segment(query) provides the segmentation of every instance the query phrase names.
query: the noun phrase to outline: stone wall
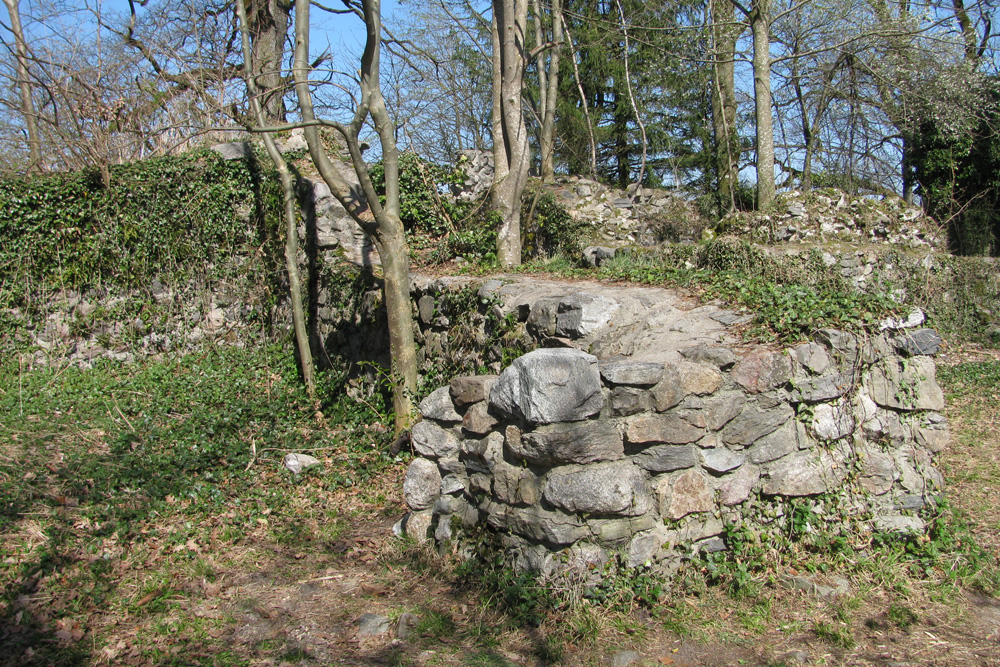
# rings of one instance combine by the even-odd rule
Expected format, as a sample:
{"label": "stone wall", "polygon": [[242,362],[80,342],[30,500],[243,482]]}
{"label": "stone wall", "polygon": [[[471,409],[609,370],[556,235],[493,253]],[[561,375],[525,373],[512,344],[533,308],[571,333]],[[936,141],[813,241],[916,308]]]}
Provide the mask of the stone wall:
{"label": "stone wall", "polygon": [[[411,432],[415,456],[403,484],[409,512],[394,529],[417,540],[450,541],[477,526],[497,531],[523,568],[546,572],[596,569],[619,550],[630,567],[648,564],[668,573],[692,555],[726,549],[725,526],[746,524],[759,531],[785,530],[789,500],[809,501],[819,531],[839,532],[850,525],[859,530],[923,531],[918,511],[933,501],[943,484],[932,458],[949,440],[933,358],[941,339],[930,329],[901,328],[905,322],[890,323],[882,335],[868,339],[837,330],[819,330],[815,340],[785,349],[735,346],[722,327],[677,326],[683,316],[649,323],[651,329],[665,323],[679,345],[666,349],[640,344],[623,351],[620,332],[603,322],[603,334],[580,346],[583,336],[562,341],[578,346],[538,349],[520,358],[499,375],[457,377],[419,405],[424,418]],[[577,335],[587,315],[577,294],[536,304],[528,319],[538,323],[555,313],[554,329],[566,324]]]}

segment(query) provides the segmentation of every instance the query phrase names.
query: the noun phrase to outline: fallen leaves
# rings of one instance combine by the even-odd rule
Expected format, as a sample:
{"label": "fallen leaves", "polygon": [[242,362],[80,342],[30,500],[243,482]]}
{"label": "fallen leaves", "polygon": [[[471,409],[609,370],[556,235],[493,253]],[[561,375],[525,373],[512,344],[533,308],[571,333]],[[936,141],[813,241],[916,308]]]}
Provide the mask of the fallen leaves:
{"label": "fallen leaves", "polygon": [[86,632],[82,626],[78,621],[67,618],[55,620],[55,630],[54,635],[56,639],[65,644],[75,643],[80,640],[85,636]]}

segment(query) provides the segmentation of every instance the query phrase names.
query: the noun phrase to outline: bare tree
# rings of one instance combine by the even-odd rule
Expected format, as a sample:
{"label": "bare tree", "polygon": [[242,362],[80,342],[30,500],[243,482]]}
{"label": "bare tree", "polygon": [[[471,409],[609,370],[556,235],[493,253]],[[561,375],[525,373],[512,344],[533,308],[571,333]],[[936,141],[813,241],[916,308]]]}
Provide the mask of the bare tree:
{"label": "bare tree", "polygon": [[558,100],[560,53],[563,41],[563,21],[561,0],[551,0],[550,11],[551,40],[546,39],[545,18],[539,0],[532,0],[535,37],[535,56],[539,87],[539,144],[541,164],[540,173],[542,182],[551,182],[554,178],[554,139],[555,113]]}
{"label": "bare tree", "polygon": [[[285,255],[293,317],[293,324],[303,378],[309,397],[315,398],[315,385],[314,368],[301,291],[301,281],[298,265],[298,240],[296,182],[281,152],[270,134],[264,133],[263,138],[266,149],[279,175],[283,191],[284,215],[286,226]],[[260,126],[266,126],[268,119],[267,114],[260,100],[261,94],[256,84],[254,60],[246,7],[244,0],[236,0],[236,9],[240,24],[241,39],[244,58],[244,75],[252,113]]]}
{"label": "bare tree", "polygon": [[739,167],[736,88],[735,75],[736,41],[743,27],[735,22],[734,8],[728,0],[709,0],[708,12],[711,23],[712,57],[712,91],[711,95],[713,130],[716,152],[717,194],[720,204],[720,213],[726,215],[735,209],[735,188],[737,184]]}
{"label": "bare tree", "polygon": [[497,242],[497,258],[501,266],[509,267],[521,264],[520,214],[521,210],[521,196],[527,181],[530,155],[526,124],[522,112],[522,93],[526,54],[527,0],[493,0],[492,44],[493,90],[492,129],[495,170],[491,204],[501,219]]}
{"label": "bare tree", "polygon": [[[398,165],[399,159],[395,141],[394,125],[387,111],[380,84],[381,19],[380,0],[361,0],[366,29],[366,42],[360,65],[360,97],[352,119],[348,124],[318,119],[315,113],[309,76],[312,69],[309,54],[310,20],[310,0],[295,0],[295,46],[293,66],[294,87],[312,162],[334,195],[369,237],[379,253],[384,273],[383,291],[387,314],[393,379],[393,399],[397,432],[407,429],[412,421],[412,399],[417,383],[417,367],[410,296],[409,252],[400,218]],[[360,134],[370,116],[380,139],[385,181],[385,203],[381,204],[362,154]],[[345,141],[359,185],[353,188],[327,153],[319,133],[319,125],[333,127]]]}
{"label": "bare tree", "polygon": [[21,112],[23,116],[28,137],[29,155],[28,172],[41,169],[41,146],[34,103],[29,79],[28,68],[29,59],[27,45],[20,19],[19,0],[3,0],[8,10],[11,25],[10,30],[14,36],[17,78],[16,82],[20,93]]}

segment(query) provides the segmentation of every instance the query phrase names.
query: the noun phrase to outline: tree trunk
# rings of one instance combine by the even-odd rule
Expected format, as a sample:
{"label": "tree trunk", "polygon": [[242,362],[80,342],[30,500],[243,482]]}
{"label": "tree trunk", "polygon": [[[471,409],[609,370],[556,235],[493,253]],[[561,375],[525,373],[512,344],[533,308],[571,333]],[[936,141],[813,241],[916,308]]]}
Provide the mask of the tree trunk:
{"label": "tree trunk", "polygon": [[284,121],[286,116],[284,104],[285,82],[282,72],[286,38],[289,25],[289,15],[292,4],[287,0],[248,0],[246,10],[252,48],[253,66],[252,71],[254,80],[263,97],[262,105],[267,118],[274,121]]}
{"label": "tree trunk", "polygon": [[716,149],[717,191],[720,213],[725,215],[735,210],[735,190],[738,179],[738,149],[736,131],[735,54],[737,34],[734,9],[727,0],[713,0],[711,7],[712,16],[713,60],[712,93],[711,99],[715,145]]}
{"label": "tree trunk", "polygon": [[[348,127],[331,121],[323,123],[336,128],[346,142],[359,185],[353,188],[326,153],[319,133],[311,95],[309,77],[309,0],[296,0],[294,76],[295,89],[303,122],[307,123],[304,132],[312,161],[333,194],[372,241],[379,254],[384,274],[383,291],[387,314],[392,368],[395,429],[397,433],[408,429],[413,419],[412,399],[417,386],[417,367],[410,296],[409,255],[399,211],[398,153],[394,138],[394,126],[389,117],[380,88],[379,65],[381,25],[379,0],[363,0],[362,5],[366,26],[366,44],[361,64],[361,99],[352,121]],[[385,205],[380,203],[362,154],[359,136],[370,114],[381,142],[385,179]]]}
{"label": "tree trunk", "polygon": [[493,119],[494,181],[492,191],[492,206],[501,218],[497,242],[497,259],[501,266],[511,267],[521,264],[520,214],[522,193],[527,181],[530,154],[526,126],[522,112],[521,99],[525,58],[525,38],[527,22],[527,0],[493,0],[492,40],[493,44]]}
{"label": "tree trunk", "polygon": [[[264,133],[263,138],[266,149],[279,174],[283,191],[286,228],[285,257],[288,276],[293,318],[293,325],[303,377],[309,397],[315,399],[315,378],[313,361],[301,291],[301,279],[298,267],[298,238],[296,208],[295,181],[285,160],[270,134]],[[258,124],[262,126],[267,125],[267,118],[260,100],[260,94],[253,77],[253,59],[244,0],[237,0],[236,7],[239,19],[243,50],[245,79],[250,98],[252,110]]]}
{"label": "tree trunk", "polygon": [[764,209],[772,203],[775,197],[772,101],[770,82],[770,0],[753,0],[749,17],[753,39],[753,69],[756,129],[756,151],[757,201],[758,209]]}
{"label": "tree trunk", "polygon": [[[552,42],[555,46],[545,49],[541,48],[545,41],[542,16],[537,0],[535,0],[535,21],[536,46],[539,50],[536,60],[539,78],[539,91],[541,124],[539,138],[541,161],[540,175],[543,183],[554,181],[554,125],[558,94],[558,77],[561,45],[563,40],[561,0],[551,0]],[[546,68],[546,55],[549,60]]]}
{"label": "tree trunk", "polygon": [[29,158],[28,172],[33,172],[41,169],[41,146],[37,123],[37,117],[28,76],[28,53],[19,14],[19,0],[3,0],[8,10],[11,24],[10,28],[15,40],[15,52],[17,64],[17,74],[18,84],[21,101],[21,112],[24,118],[28,136]]}

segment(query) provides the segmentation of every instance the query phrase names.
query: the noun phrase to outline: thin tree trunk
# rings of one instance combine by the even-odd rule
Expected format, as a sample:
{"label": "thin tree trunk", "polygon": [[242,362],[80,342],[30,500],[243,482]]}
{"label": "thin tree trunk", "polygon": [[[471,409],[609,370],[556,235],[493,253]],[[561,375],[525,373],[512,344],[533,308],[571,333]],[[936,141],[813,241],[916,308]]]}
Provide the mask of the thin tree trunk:
{"label": "thin tree trunk", "polygon": [[28,136],[29,158],[28,172],[33,172],[41,169],[41,144],[37,124],[37,117],[28,76],[28,52],[19,13],[19,0],[3,0],[8,10],[11,24],[10,28],[14,36],[18,84],[21,100],[21,112],[24,117]]}
{"label": "thin tree trunk", "polygon": [[734,9],[727,0],[712,0],[710,11],[712,24],[713,54],[712,108],[718,182],[717,190],[720,212],[724,216],[735,210],[735,189],[738,177],[738,166],[736,138],[735,56],[736,35]]}
{"label": "thin tree trunk", "polygon": [[497,258],[501,266],[511,267],[521,264],[520,214],[522,193],[526,184],[530,157],[526,125],[523,117],[521,97],[523,81],[527,19],[527,0],[493,0],[493,70],[494,88],[493,99],[494,181],[492,193],[493,206],[501,218],[497,242]]}
{"label": "thin tree trunk", "polygon": [[577,59],[577,55],[576,51],[573,47],[573,38],[568,26],[565,21],[564,15],[560,13],[559,18],[566,36],[570,49],[571,62],[573,64],[574,76],[582,107],[587,128],[590,152],[589,159],[590,178],[595,181],[597,177],[596,142],[593,124],[586,96],[582,84]]}
{"label": "thin tree trunk", "polygon": [[624,49],[623,53],[625,80],[631,107],[641,134],[642,149],[640,165],[637,181],[636,199],[638,200],[641,195],[646,166],[648,145],[646,130],[634,97],[629,66],[629,54],[630,44],[625,17],[620,0],[616,0],[622,30],[624,38]]}
{"label": "thin tree trunk", "polygon": [[[304,382],[310,398],[315,398],[315,380],[314,367],[301,292],[301,279],[298,267],[298,238],[296,208],[295,183],[288,166],[270,134],[264,133],[263,138],[266,149],[279,174],[283,191],[286,228],[285,255],[293,317],[293,324]],[[253,59],[244,0],[236,0],[245,65],[244,70],[251,106],[259,126],[267,126],[267,118],[260,100],[260,94],[253,77]]]}
{"label": "thin tree trunk", "polygon": [[[363,0],[362,5],[366,26],[366,44],[361,64],[361,100],[349,126],[333,122],[325,123],[336,128],[346,142],[359,185],[352,187],[326,153],[317,128],[309,81],[309,0],[295,0],[295,50],[293,73],[302,120],[308,124],[304,132],[312,161],[333,194],[372,241],[381,259],[384,277],[383,291],[386,305],[393,379],[393,398],[396,433],[408,430],[413,418],[412,398],[417,386],[417,367],[410,296],[409,255],[399,211],[398,153],[394,138],[394,127],[388,115],[379,82],[379,64],[381,25],[379,0]],[[369,114],[374,122],[382,147],[385,181],[385,206],[380,203],[362,154],[359,135]]]}
{"label": "thin tree trunk", "polygon": [[[541,179],[543,183],[554,181],[554,131],[555,115],[558,98],[558,77],[561,45],[563,40],[561,0],[551,0],[552,40],[555,46],[541,51],[537,58],[541,107],[541,125],[539,139],[541,158]],[[536,46],[540,47],[544,42],[542,27],[542,15],[535,0],[536,14]],[[548,68],[545,67],[545,57],[548,53]]]}
{"label": "thin tree trunk", "polygon": [[772,114],[772,100],[770,80],[770,0],[753,0],[749,17],[753,39],[753,70],[756,128],[756,167],[758,202],[758,209],[764,209],[772,203],[775,196],[773,123]]}

